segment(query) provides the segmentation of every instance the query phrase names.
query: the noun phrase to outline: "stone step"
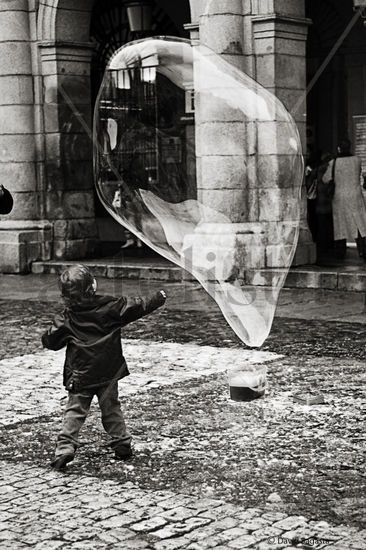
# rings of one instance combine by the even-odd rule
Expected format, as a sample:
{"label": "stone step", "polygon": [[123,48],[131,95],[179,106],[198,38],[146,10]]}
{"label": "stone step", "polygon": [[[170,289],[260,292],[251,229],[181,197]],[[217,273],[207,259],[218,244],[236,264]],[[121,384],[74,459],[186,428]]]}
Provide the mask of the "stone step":
{"label": "stone step", "polygon": [[[190,274],[174,264],[162,258],[108,258],[89,260],[82,260],[83,264],[87,265],[97,277],[112,279],[158,280],[168,282],[180,282],[184,280],[194,280]],[[290,269],[285,282],[284,288],[313,289],[318,289],[339,291],[366,292],[366,265],[360,262],[352,265],[344,265],[332,267],[304,266]],[[45,262],[33,262],[32,269],[33,274],[57,274],[67,267],[80,263],[79,261],[49,261]],[[257,272],[246,272],[247,280],[257,285],[266,286],[270,283],[273,274],[272,270],[264,270]]]}
{"label": "stone step", "polygon": [[56,261],[34,262],[32,265],[32,273],[37,274],[58,274],[68,267],[82,263],[90,268],[96,277],[111,279],[131,279],[154,280],[160,280],[168,282],[179,282],[186,278],[193,278],[188,275],[184,278],[184,271],[179,267],[165,260],[157,258],[144,260],[144,259],[129,258],[127,259],[106,259],[71,261]]}

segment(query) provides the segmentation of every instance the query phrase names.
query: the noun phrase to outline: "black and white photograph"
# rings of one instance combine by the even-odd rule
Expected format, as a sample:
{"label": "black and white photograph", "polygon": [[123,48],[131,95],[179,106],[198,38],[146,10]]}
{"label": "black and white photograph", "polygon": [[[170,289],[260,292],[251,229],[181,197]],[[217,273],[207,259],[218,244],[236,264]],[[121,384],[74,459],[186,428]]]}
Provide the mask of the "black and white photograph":
{"label": "black and white photograph", "polygon": [[0,550],[321,550],[366,550],[366,0],[0,0]]}

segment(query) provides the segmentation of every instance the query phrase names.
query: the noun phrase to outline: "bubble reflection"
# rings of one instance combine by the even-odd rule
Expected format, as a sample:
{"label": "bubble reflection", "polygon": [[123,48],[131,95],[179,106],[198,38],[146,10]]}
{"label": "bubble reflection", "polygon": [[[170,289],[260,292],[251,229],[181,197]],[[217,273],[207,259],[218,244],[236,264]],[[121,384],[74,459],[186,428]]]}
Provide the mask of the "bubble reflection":
{"label": "bubble reflection", "polygon": [[206,47],[194,42],[172,38],[152,38],[127,44],[117,52],[108,66],[97,101],[94,122],[96,183],[100,198],[113,217],[158,253],[192,273],[218,304],[227,321],[245,344],[259,347],[269,334],[279,293],[292,261],[297,242],[300,212],[300,192],[303,170],[300,140],[295,122],[276,97]]}

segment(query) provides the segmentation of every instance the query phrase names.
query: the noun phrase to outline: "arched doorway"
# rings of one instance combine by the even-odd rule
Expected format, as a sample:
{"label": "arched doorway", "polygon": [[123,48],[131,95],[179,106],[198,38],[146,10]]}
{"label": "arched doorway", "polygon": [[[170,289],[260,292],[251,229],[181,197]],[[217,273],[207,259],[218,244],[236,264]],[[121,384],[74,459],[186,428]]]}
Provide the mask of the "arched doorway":
{"label": "arched doorway", "polygon": [[[169,14],[164,7],[164,3],[156,0],[150,2],[148,27],[142,32],[132,32],[130,26],[127,10],[127,3],[120,0],[96,0],[91,16],[90,38],[95,45],[91,66],[91,102],[93,107],[107,64],[114,53],[125,44],[137,38],[144,38],[150,36],[163,35],[183,37],[188,36],[183,25],[189,20],[189,7],[188,2],[181,2],[179,8]],[[100,202],[95,191],[95,211],[100,240],[99,249],[101,255],[113,254],[119,250],[123,236],[123,231],[110,216]],[[134,253],[133,245],[132,250],[124,251]]]}
{"label": "arched doorway", "polygon": [[[39,74],[36,87],[39,103],[44,107],[38,111],[39,118],[37,123],[44,131],[40,152],[39,187],[44,195],[43,217],[53,223],[53,259],[77,259],[94,256],[98,251],[100,240],[95,221],[95,208],[92,153],[92,114],[93,102],[98,84],[91,91],[91,73],[95,83],[112,50],[131,38],[122,9],[126,7],[123,0],[114,1],[82,0],[76,3],[65,0],[47,0],[47,4],[40,1],[37,18],[37,32],[39,52]],[[184,35],[184,25],[190,22],[191,0],[180,1],[178,6],[173,6],[171,0],[153,0],[153,22],[151,34],[176,30],[175,34]],[[96,14],[99,8],[101,14],[99,31],[93,23],[93,9]],[[96,59],[99,52],[99,69]]]}

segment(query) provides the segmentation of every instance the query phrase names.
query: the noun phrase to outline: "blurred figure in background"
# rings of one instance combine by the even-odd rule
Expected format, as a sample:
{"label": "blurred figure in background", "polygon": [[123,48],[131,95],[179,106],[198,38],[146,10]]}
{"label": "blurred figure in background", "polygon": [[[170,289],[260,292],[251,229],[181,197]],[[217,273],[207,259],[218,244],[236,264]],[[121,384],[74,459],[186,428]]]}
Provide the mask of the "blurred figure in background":
{"label": "blurred figure in background", "polygon": [[335,162],[334,176],[335,184],[335,189],[332,207],[335,245],[335,250],[337,258],[344,258],[346,254],[347,241],[356,240],[359,255],[366,260],[366,207],[364,198],[361,187],[361,159],[351,153],[351,143],[348,139],[344,139],[339,144],[336,158],[330,162],[323,178],[324,184],[329,183],[332,179],[333,166]]}

